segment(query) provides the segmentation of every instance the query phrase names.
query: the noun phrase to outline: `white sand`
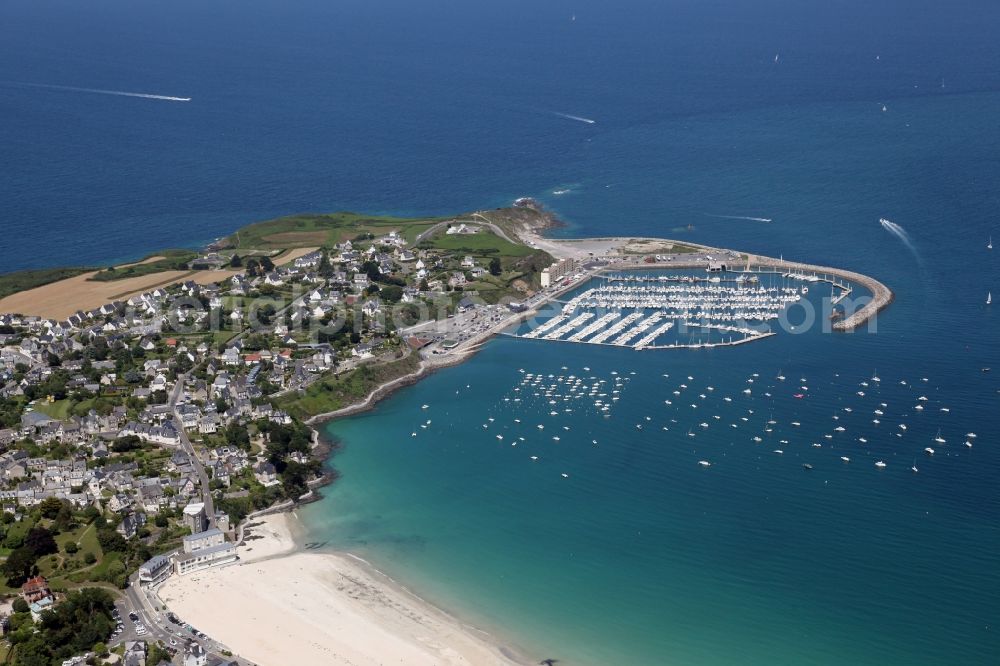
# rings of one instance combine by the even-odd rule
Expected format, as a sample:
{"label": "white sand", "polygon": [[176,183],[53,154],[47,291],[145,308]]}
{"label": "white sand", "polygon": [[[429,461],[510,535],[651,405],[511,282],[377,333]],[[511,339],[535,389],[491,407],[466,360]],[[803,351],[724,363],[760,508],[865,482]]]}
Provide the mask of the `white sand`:
{"label": "white sand", "polygon": [[409,593],[351,556],[296,551],[291,532],[295,518],[281,514],[250,521],[265,524],[250,528],[248,533],[267,537],[248,540],[240,550],[241,563],[180,577],[174,575],[158,592],[162,600],[183,619],[244,658],[262,666],[348,664],[357,666],[382,664],[429,665],[506,665],[520,663],[504,655],[487,635],[466,626]]}

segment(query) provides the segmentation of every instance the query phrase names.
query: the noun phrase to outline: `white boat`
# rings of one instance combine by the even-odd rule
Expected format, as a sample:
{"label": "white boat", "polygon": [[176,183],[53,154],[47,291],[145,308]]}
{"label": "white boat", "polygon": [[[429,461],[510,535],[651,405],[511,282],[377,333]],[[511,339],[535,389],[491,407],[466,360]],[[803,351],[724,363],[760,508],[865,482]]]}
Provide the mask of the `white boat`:
{"label": "white boat", "polygon": [[966,434],[966,437],[970,439],[974,439],[977,437],[976,433],[972,432],[970,432]]}
{"label": "white boat", "polygon": [[942,444],[946,442],[946,440],[945,439],[941,437],[941,433],[939,429],[936,437],[934,439],[935,442]]}
{"label": "white boat", "polygon": [[887,466],[885,462],[880,460],[875,463],[875,466],[880,469],[884,468]]}
{"label": "white boat", "polygon": [[850,458],[846,456],[841,456],[840,458],[843,462],[848,463],[850,462]]}
{"label": "white boat", "polygon": [[905,431],[907,428],[906,424],[899,424],[899,428]]}
{"label": "white boat", "polygon": [[967,440],[964,443],[966,447],[970,448],[973,446],[971,441]]}
{"label": "white boat", "polygon": [[992,238],[990,235],[988,239],[987,249],[993,250]]}
{"label": "white boat", "polygon": [[773,452],[776,454],[783,454],[783,450],[779,449],[775,449]]}
{"label": "white boat", "polygon": [[935,451],[932,447],[925,447],[924,451],[929,455],[934,455]]}

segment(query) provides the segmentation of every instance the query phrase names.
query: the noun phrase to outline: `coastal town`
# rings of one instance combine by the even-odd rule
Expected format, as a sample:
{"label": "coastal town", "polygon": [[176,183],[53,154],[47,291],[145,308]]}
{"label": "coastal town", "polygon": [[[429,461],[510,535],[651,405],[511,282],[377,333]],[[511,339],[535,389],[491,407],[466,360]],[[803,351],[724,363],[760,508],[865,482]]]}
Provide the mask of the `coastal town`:
{"label": "coastal town", "polygon": [[[380,395],[433,369],[460,362],[492,335],[530,316],[555,298],[607,268],[625,269],[653,264],[719,271],[720,250],[632,240],[639,252],[625,252],[622,238],[557,244],[543,239],[531,224],[513,228],[479,212],[461,220],[433,221],[414,228],[389,225],[381,235],[367,229],[334,243],[294,251],[248,249],[224,238],[190,261],[191,279],[177,280],[59,318],[27,313],[0,313],[0,545],[5,550],[2,622],[5,649],[17,664],[64,663],[182,664],[186,666],[249,663],[172,612],[158,593],[166,581],[237,563],[259,516],[307,501],[336,474],[323,465],[331,451],[310,426],[314,421],[368,407]],[[84,603],[92,617],[70,635],[54,631],[76,620],[59,614]],[[511,210],[534,215],[530,200]],[[196,280],[224,271],[224,280]],[[745,258],[728,251],[729,262]]]}

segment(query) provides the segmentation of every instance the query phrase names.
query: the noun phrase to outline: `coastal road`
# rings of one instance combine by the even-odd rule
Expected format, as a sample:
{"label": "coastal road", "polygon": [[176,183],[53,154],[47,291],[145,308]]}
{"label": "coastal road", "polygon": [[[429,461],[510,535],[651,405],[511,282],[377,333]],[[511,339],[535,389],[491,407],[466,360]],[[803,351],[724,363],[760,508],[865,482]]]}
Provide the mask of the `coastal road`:
{"label": "coastal road", "polygon": [[188,454],[199,478],[202,494],[202,498],[210,527],[216,527],[214,503],[210,489],[208,476],[201,461],[200,461],[177,413],[177,404],[182,394],[187,375],[183,374],[178,376],[170,396],[169,405],[174,421],[175,427],[179,435],[182,449]]}
{"label": "coastal road", "polygon": [[[138,583],[138,574],[134,574],[129,581],[129,586],[124,592],[124,599],[116,604],[120,612],[125,629],[114,644],[122,643],[128,640],[144,640],[150,643],[161,641],[165,646],[175,649],[182,655],[189,642],[197,642],[209,654],[209,663],[234,661],[242,666],[253,666],[252,662],[223,655],[227,648],[207,636],[203,638],[192,633],[197,629],[172,623],[167,619],[165,606],[154,592],[150,592]],[[129,618],[129,613],[135,613],[148,632],[143,635],[137,635],[135,624]]]}

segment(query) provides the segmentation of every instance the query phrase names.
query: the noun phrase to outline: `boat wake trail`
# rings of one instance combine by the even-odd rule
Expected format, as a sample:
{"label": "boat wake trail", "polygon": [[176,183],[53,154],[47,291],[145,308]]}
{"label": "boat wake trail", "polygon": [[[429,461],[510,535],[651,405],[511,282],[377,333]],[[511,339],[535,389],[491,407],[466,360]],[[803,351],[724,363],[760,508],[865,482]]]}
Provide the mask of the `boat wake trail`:
{"label": "boat wake trail", "polygon": [[119,96],[165,101],[178,102],[190,102],[192,98],[123,91],[78,87],[36,83],[12,82],[2,82],[10,85],[73,92]]}
{"label": "boat wake trail", "polygon": [[721,219],[726,219],[741,220],[762,222],[769,223],[774,221],[770,218],[747,216],[721,215],[716,214],[704,213],[705,216]]}
{"label": "boat wake trail", "polygon": [[596,120],[569,114],[567,114],[555,111],[550,112],[556,116],[571,120],[588,124],[595,124]]}
{"label": "boat wake trail", "polygon": [[909,235],[903,227],[885,218],[880,218],[879,221],[882,227],[898,238],[911,252],[920,263],[921,258]]}

